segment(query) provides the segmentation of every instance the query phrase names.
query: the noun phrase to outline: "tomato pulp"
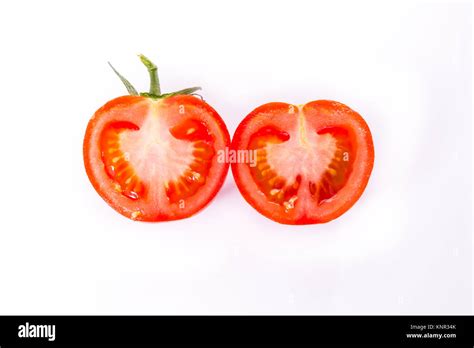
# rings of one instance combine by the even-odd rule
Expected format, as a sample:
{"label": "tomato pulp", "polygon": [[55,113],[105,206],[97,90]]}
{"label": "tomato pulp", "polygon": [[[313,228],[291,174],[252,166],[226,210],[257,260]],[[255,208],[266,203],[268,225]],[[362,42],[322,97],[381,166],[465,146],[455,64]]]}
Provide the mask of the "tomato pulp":
{"label": "tomato pulp", "polygon": [[255,153],[256,163],[232,163],[232,170],[237,186],[247,202],[263,215],[275,221],[285,224],[308,224],[328,222],[338,217],[348,210],[361,196],[367,184],[373,167],[374,157],[374,149],[371,133],[365,121],[358,113],[341,103],[327,100],[318,100],[299,106],[282,103],[271,103],[260,106],[249,114],[239,125],[232,140],[232,148],[235,152],[244,151]]}
{"label": "tomato pulp", "polygon": [[207,205],[214,197],[222,186],[228,171],[228,163],[218,161],[217,153],[229,146],[230,137],[224,122],[215,110],[205,102],[192,94],[200,88],[192,88],[161,95],[155,65],[143,56],[139,56],[150,72],[151,84],[149,93],[138,93],[128,81],[114,70],[122,80],[131,95],[119,97],[108,102],[95,113],[89,122],[85,135],[83,149],[85,169],[93,186],[98,193],[110,206],[123,215],[134,220],[149,221],[162,221],[179,219],[191,216]]}

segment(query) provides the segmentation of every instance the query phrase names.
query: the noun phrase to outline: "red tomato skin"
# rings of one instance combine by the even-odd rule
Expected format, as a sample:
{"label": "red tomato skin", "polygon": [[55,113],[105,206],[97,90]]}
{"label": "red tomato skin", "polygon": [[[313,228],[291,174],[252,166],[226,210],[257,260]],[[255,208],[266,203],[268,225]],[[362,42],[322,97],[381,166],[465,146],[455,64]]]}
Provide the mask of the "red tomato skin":
{"label": "red tomato skin", "polygon": [[[359,199],[362,195],[368,183],[373,168],[375,155],[373,141],[370,129],[364,119],[356,112],[342,103],[330,100],[317,100],[306,103],[303,107],[321,107],[336,113],[343,113],[354,120],[360,128],[360,140],[364,145],[364,150],[366,154],[365,160],[358,164],[364,167],[362,175],[359,176],[359,183],[350,196],[341,197],[342,204],[338,207],[320,217],[309,217],[306,215],[295,219],[286,217],[282,214],[270,214],[247,188],[248,184],[243,178],[241,174],[241,165],[237,163],[232,163],[231,168],[234,180],[240,192],[246,201],[257,211],[269,219],[282,224],[293,225],[303,225],[327,223],[339,217],[351,208]],[[288,109],[290,104],[279,102],[270,102],[259,106],[244,118],[237,128],[232,139],[231,148],[234,151],[244,148],[246,144],[241,143],[242,136],[252,122],[259,114],[280,109]]]}
{"label": "red tomato skin", "polygon": [[[92,185],[96,191],[108,205],[122,215],[133,220],[148,222],[156,222],[177,220],[189,217],[203,210],[215,197],[223,185],[228,172],[229,167],[229,163],[222,163],[223,167],[223,174],[217,178],[215,189],[211,191],[205,204],[193,209],[190,213],[183,216],[164,213],[160,213],[150,216],[151,215],[133,217],[131,210],[122,205],[116,204],[104,187],[104,183],[94,174],[92,162],[91,148],[98,145],[91,141],[94,130],[99,120],[112,109],[119,108],[125,109],[133,107],[147,99],[149,97],[126,95],[115,98],[109,101],[96,111],[88,123],[84,137],[83,148],[83,154],[85,170],[88,177]],[[170,97],[162,98],[168,102],[173,102],[200,107],[206,110],[210,115],[220,130],[223,141],[227,147],[230,146],[231,141],[229,133],[224,122],[217,112],[208,104],[201,99],[194,96],[186,95],[176,95]]]}

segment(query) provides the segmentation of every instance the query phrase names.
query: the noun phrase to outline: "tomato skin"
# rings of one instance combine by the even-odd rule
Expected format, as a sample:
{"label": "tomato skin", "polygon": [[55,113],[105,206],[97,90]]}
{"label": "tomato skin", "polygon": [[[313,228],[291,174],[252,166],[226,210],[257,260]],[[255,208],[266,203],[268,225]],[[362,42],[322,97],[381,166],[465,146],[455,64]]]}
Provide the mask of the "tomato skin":
{"label": "tomato skin", "polygon": [[[174,206],[157,206],[155,202],[146,204],[146,208],[141,200],[133,201],[114,191],[114,183],[107,175],[101,157],[99,134],[102,130],[104,119],[109,118],[111,114],[122,114],[134,121],[140,121],[140,116],[134,116],[143,113],[151,99],[145,96],[136,96],[129,95],[116,98],[108,102],[96,111],[88,123],[84,138],[83,151],[85,170],[90,181],[97,193],[115,210],[126,217],[135,220],[152,222],[176,220],[191,216],[200,211],[212,201],[224,183],[228,170],[229,164],[213,162],[212,173],[209,184],[202,195],[193,200],[185,209],[178,209]],[[216,144],[221,149],[230,146],[230,136],[223,120],[213,108],[201,99],[190,95],[175,95],[159,99],[165,108],[169,109],[179,104],[184,106],[201,110],[206,116],[213,129],[217,130],[213,135],[217,139]]]}
{"label": "tomato skin", "polygon": [[[269,219],[284,224],[299,225],[325,223],[335,219],[343,214],[353,206],[361,196],[366,187],[372,171],[374,159],[374,147],[371,133],[367,124],[359,114],[342,103],[328,100],[316,100],[308,103],[301,107],[302,112],[313,113],[319,117],[314,117],[321,128],[330,127],[334,125],[348,127],[351,131],[351,140],[356,146],[358,152],[353,171],[345,187],[326,203],[322,204],[320,208],[315,206],[313,212],[310,208],[303,214],[287,213],[275,204],[269,202],[267,198],[253,181],[246,164],[238,163],[232,163],[232,174],[239,190],[246,201],[255,209]],[[231,147],[233,151],[248,149],[250,135],[254,133],[258,127],[264,126],[272,122],[274,116],[292,107],[299,108],[285,103],[273,102],[258,107],[245,117],[238,127],[233,137]]]}

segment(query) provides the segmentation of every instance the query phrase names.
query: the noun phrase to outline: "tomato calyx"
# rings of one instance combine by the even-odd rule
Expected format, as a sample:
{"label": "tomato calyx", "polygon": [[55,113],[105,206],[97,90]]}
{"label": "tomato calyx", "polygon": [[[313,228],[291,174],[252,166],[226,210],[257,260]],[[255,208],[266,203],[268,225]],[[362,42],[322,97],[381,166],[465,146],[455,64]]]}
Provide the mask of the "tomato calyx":
{"label": "tomato calyx", "polygon": [[113,67],[111,63],[107,62],[114,72],[120,79],[126,88],[129,94],[135,96],[141,96],[150,98],[155,99],[161,99],[178,95],[195,95],[195,91],[201,90],[201,87],[191,87],[168,93],[161,93],[160,85],[157,66],[143,54],[139,54],[138,56],[147,69],[149,73],[150,79],[150,85],[149,92],[141,92],[139,93],[131,83]]}

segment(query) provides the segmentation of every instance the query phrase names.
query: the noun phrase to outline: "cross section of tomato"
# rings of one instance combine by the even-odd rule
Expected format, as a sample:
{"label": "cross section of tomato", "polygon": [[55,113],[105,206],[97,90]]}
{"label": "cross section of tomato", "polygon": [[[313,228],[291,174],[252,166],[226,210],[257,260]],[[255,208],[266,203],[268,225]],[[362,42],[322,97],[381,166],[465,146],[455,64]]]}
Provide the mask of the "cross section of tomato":
{"label": "cross section of tomato", "polygon": [[192,94],[200,88],[196,87],[161,95],[156,66],[143,55],[139,56],[150,73],[151,82],[150,93],[137,93],[134,87],[114,69],[131,95],[119,97],[108,102],[95,113],[88,124],[83,145],[84,162],[87,174],[92,184],[101,197],[114,209],[128,218],[144,221],[163,221],[185,218],[199,211],[211,201],[221,187],[228,171],[228,163],[219,163],[217,154],[219,150],[223,150],[230,144],[230,137],[224,122],[214,109],[205,102]]}
{"label": "cross section of tomato", "polygon": [[239,125],[232,140],[232,150],[238,153],[243,151],[250,154],[243,158],[256,158],[253,162],[232,164],[232,171],[237,185],[244,198],[259,212],[270,219],[285,224],[304,224],[323,223],[335,219],[345,212],[359,199],[367,184],[373,167],[374,151],[371,133],[366,123],[360,115],[343,104],[334,101],[318,100],[299,106],[282,103],[271,103],[260,106],[249,114]]}

